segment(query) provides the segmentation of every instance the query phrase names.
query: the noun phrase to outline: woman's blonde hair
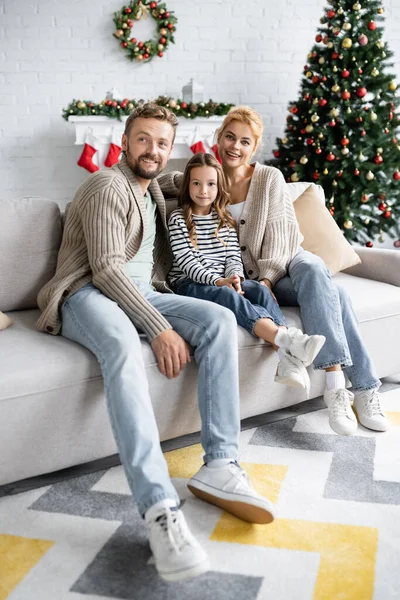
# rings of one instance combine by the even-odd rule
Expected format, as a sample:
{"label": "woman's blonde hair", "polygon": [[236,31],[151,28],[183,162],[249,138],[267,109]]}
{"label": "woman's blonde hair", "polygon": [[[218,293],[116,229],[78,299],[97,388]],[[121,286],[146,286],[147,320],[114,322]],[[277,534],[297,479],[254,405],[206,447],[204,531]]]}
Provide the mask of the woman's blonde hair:
{"label": "woman's blonde hair", "polygon": [[221,126],[217,131],[217,142],[219,145],[224,132],[232,121],[237,121],[247,125],[250,127],[255,138],[255,143],[254,154],[261,144],[263,131],[263,123],[260,114],[255,111],[251,108],[247,106],[239,106],[237,107],[232,107],[226,116]]}
{"label": "woman's blonde hair", "polygon": [[218,192],[213,207],[219,218],[219,222],[215,234],[218,240],[218,233],[222,227],[226,226],[236,228],[236,223],[228,211],[227,206],[230,202],[230,198],[226,188],[226,183],[222,168],[220,164],[211,154],[199,152],[192,157],[187,164],[184,172],[180,195],[178,201],[178,206],[182,208],[186,225],[188,229],[190,240],[197,249],[197,239],[196,228],[192,218],[193,212],[193,201],[191,200],[189,191],[191,171],[195,168],[208,166],[214,168],[217,174],[217,182]]}

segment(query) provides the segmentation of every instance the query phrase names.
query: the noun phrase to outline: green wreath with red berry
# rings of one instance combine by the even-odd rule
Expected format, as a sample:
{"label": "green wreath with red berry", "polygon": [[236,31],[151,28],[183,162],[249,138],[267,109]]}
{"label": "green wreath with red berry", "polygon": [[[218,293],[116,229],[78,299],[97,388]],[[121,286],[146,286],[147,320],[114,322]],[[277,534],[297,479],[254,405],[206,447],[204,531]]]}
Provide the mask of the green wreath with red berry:
{"label": "green wreath with red berry", "polygon": [[[123,6],[122,9],[114,14],[114,22],[117,30],[113,34],[118,40],[122,48],[126,53],[129,60],[140,62],[149,62],[155,55],[162,57],[169,44],[175,42],[173,35],[176,28],[177,19],[172,11],[167,10],[165,3],[147,0],[132,0],[128,6]],[[157,33],[153,39],[144,41],[137,40],[132,34],[132,30],[134,22],[146,17],[149,15],[156,21],[157,29]]]}

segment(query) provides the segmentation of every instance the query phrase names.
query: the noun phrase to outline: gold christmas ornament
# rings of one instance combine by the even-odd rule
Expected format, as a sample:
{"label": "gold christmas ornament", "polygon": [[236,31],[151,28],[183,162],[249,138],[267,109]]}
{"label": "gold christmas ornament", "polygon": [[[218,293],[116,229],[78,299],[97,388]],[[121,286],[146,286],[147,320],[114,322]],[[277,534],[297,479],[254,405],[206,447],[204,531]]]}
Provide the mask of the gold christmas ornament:
{"label": "gold christmas ornament", "polygon": [[368,181],[372,181],[373,180],[375,176],[374,175],[371,171],[368,171],[366,175],[367,176],[365,176]]}
{"label": "gold christmas ornament", "polygon": [[292,182],[298,182],[299,180],[297,173],[296,172],[292,174],[290,178]]}
{"label": "gold christmas ornament", "polygon": [[376,42],[376,46],[380,49],[384,48],[384,42],[382,40],[379,40]]}
{"label": "gold christmas ornament", "polygon": [[319,103],[319,99],[317,98],[316,97],[313,101],[313,104],[316,105]]}
{"label": "gold christmas ornament", "polygon": [[177,104],[177,103],[174,99],[170,99],[172,100],[169,100],[169,104],[171,108],[176,108]]}
{"label": "gold christmas ornament", "polygon": [[311,59],[312,57],[312,52],[309,52],[307,55],[307,59]]}
{"label": "gold christmas ornament", "polygon": [[354,11],[359,11],[361,8],[361,4],[357,2],[352,6],[352,7]]}
{"label": "gold christmas ornament", "polygon": [[314,114],[311,117],[311,121],[315,123],[319,120],[320,117],[318,116],[320,115]]}
{"label": "gold christmas ornament", "polygon": [[346,220],[343,225],[345,229],[351,229],[353,226],[353,222],[350,220]]}
{"label": "gold christmas ornament", "polygon": [[332,181],[332,185],[336,187],[337,186],[337,182],[338,181],[334,180]]}
{"label": "gold christmas ornament", "polygon": [[379,7],[377,11],[378,14],[382,14],[384,13],[384,9],[381,7]]}
{"label": "gold christmas ornament", "polygon": [[117,29],[115,33],[116,37],[120,37],[124,35],[124,31],[121,29]]}
{"label": "gold christmas ornament", "polygon": [[325,59],[324,57],[320,57],[318,62],[320,63],[318,64],[323,64],[325,63]]}
{"label": "gold christmas ornament", "polygon": [[346,22],[342,25],[342,28],[346,31],[347,31],[351,30],[352,26],[350,23]]}
{"label": "gold christmas ornament", "polygon": [[362,152],[361,151],[358,157],[360,161],[366,160],[365,159],[366,157],[364,156]]}
{"label": "gold christmas ornament", "polygon": [[335,34],[339,34],[340,32],[340,27],[337,27],[337,26],[333,28],[333,33]]}
{"label": "gold christmas ornament", "polygon": [[382,154],[383,152],[383,148],[379,147],[378,149],[377,147],[377,153]]}
{"label": "gold christmas ornament", "polygon": [[388,89],[391,91],[395,91],[397,89],[397,85],[395,81],[391,81],[388,85]]}
{"label": "gold christmas ornament", "polygon": [[351,38],[344,38],[341,45],[343,46],[341,47],[348,49],[352,47],[352,42]]}
{"label": "gold christmas ornament", "polygon": [[371,74],[374,78],[375,77],[379,75],[379,70],[374,67],[372,71],[371,70]]}
{"label": "gold christmas ornament", "polygon": [[77,103],[77,107],[80,109],[82,109],[86,107],[86,103],[82,101],[80,101]]}
{"label": "gold christmas ornament", "polygon": [[364,224],[369,225],[370,221],[369,217],[368,219],[367,217],[364,221]]}
{"label": "gold christmas ornament", "polygon": [[341,152],[345,157],[348,153],[349,155],[349,149],[347,147],[343,147],[345,148],[342,148]]}
{"label": "gold christmas ornament", "polygon": [[162,44],[158,44],[158,50],[161,51],[164,49],[164,45]]}
{"label": "gold christmas ornament", "polygon": [[340,86],[338,84],[334,84],[331,89],[334,93],[338,93],[340,90]]}
{"label": "gold christmas ornament", "polygon": [[320,132],[318,135],[318,137],[319,139],[323,139],[324,137],[324,135]]}
{"label": "gold christmas ornament", "polygon": [[349,106],[346,111],[349,115],[350,114],[352,113],[352,110]]}
{"label": "gold christmas ornament", "polygon": [[376,121],[377,119],[377,114],[375,112],[371,111],[370,114],[370,120],[372,121]]}
{"label": "gold christmas ornament", "polygon": [[341,15],[342,13],[343,15],[343,10],[344,9],[340,8],[337,10],[337,14]]}
{"label": "gold christmas ornament", "polygon": [[128,27],[127,23],[123,23],[122,27],[123,29],[127,29]]}
{"label": "gold christmas ornament", "polygon": [[163,28],[159,30],[159,33],[164,36],[167,34],[168,30],[164,28]]}
{"label": "gold christmas ornament", "polygon": [[313,77],[312,76],[312,72],[311,71],[307,71],[306,73],[306,77],[309,78]]}
{"label": "gold christmas ornament", "polygon": [[308,160],[309,159],[305,156],[302,156],[299,161],[300,163],[304,165],[307,164]]}
{"label": "gold christmas ornament", "polygon": [[307,133],[311,133],[312,132],[314,128],[313,125],[310,124],[305,127],[307,128],[305,128]]}
{"label": "gold christmas ornament", "polygon": [[339,110],[337,108],[333,108],[329,111],[329,115],[335,118],[336,117],[339,115]]}
{"label": "gold christmas ornament", "polygon": [[337,66],[335,66],[337,65],[333,66],[333,72],[337,72],[338,70]]}
{"label": "gold christmas ornament", "polygon": [[283,139],[282,137],[282,142],[283,144],[287,144],[288,140],[287,136],[286,138],[285,136]]}
{"label": "gold christmas ornament", "polygon": [[331,49],[333,46],[334,45],[333,42],[329,41],[331,42],[328,42],[327,47]]}
{"label": "gold christmas ornament", "polygon": [[327,175],[328,173],[328,171],[326,167],[323,172],[324,175]]}

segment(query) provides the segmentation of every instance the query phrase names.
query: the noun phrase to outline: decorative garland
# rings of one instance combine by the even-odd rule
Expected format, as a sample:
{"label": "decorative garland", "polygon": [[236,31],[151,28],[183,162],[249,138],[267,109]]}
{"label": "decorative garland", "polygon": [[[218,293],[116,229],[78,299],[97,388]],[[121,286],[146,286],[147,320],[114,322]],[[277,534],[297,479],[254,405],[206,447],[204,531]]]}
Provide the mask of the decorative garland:
{"label": "decorative garland", "polygon": [[[177,19],[172,11],[167,11],[165,3],[147,0],[132,0],[128,6],[123,6],[122,9],[114,14],[114,21],[116,29],[113,35],[120,41],[120,45],[126,52],[128,60],[140,62],[144,61],[147,62],[157,55],[161,58],[170,43],[175,43],[173,33],[176,28]],[[149,13],[156,20],[157,30],[157,34],[152,40],[142,41],[138,41],[135,37],[131,37],[131,30],[134,24],[134,20],[138,21],[143,18],[146,18]]]}
{"label": "decorative garland", "polygon": [[[92,102],[87,100],[74,100],[64,109],[62,115],[65,120],[68,120],[69,116],[105,116],[120,120],[122,116],[129,115],[135,107],[144,102],[143,100],[130,100],[126,98],[122,100],[103,100],[98,104]],[[188,103],[165,96],[161,96],[153,101],[155,104],[169,108],[176,116],[191,119],[199,117],[207,118],[213,116],[225,116],[233,105],[228,103],[217,103],[211,100],[205,103]]]}

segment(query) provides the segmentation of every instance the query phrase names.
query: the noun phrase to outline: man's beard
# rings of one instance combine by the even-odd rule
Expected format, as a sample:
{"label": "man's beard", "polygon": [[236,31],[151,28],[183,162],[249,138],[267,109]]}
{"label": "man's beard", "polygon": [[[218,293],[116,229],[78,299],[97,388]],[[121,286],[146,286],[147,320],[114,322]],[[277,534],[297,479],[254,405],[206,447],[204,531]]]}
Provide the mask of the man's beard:
{"label": "man's beard", "polygon": [[[126,153],[127,161],[133,172],[137,177],[144,179],[151,180],[155,178],[159,175],[163,168],[160,161],[158,160],[157,156],[152,155],[149,153],[141,154],[138,159],[134,159],[129,156],[129,148]],[[153,161],[157,163],[156,169],[149,172],[141,164],[141,159],[148,159]]]}

